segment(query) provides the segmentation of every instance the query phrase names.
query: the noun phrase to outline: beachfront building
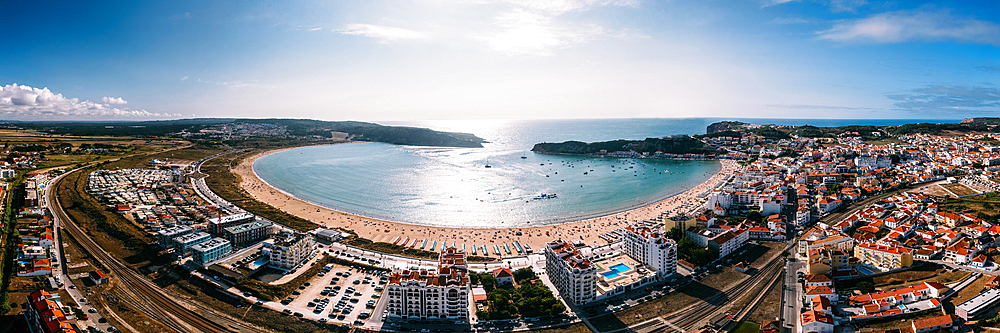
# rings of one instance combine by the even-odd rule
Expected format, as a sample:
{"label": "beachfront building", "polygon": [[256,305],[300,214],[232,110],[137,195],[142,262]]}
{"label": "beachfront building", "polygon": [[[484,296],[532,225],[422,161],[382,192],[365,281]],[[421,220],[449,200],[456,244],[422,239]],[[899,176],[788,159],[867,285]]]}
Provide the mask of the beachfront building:
{"label": "beachfront building", "polygon": [[252,222],[224,228],[221,237],[225,238],[230,241],[232,246],[236,248],[242,248],[247,247],[268,238],[272,234],[273,224],[267,221],[254,221]]}
{"label": "beachfront building", "polygon": [[194,229],[188,226],[183,225],[180,225],[173,227],[159,230],[157,233],[157,237],[159,246],[165,249],[169,249],[174,247],[177,245],[172,241],[176,238],[188,234],[193,233]]}
{"label": "beachfront building", "polygon": [[210,233],[217,237],[222,237],[225,228],[251,222],[256,220],[256,216],[249,213],[239,213],[241,214],[236,214],[213,218],[208,219],[208,229]]}
{"label": "beachfront building", "polygon": [[207,241],[212,238],[208,233],[202,232],[193,232],[195,233],[190,233],[174,238],[173,241],[176,247],[175,253],[179,255],[185,255],[189,254],[193,246]]}
{"label": "beachfront building", "polygon": [[272,239],[264,241],[263,251],[269,256],[271,266],[276,268],[288,270],[298,267],[314,255],[316,248],[314,237],[306,233],[292,232],[286,232],[275,235]]}
{"label": "beachfront building", "polygon": [[393,274],[386,289],[386,310],[389,317],[409,319],[464,319],[468,317],[470,286],[466,261],[465,252],[449,246],[439,254],[439,263],[437,272],[425,270],[405,270]]}
{"label": "beachfront building", "polygon": [[47,292],[43,290],[38,290],[28,295],[27,300],[23,308],[26,321],[30,332],[57,333],[74,333],[78,332],[64,314],[60,296],[57,294]]}
{"label": "beachfront building", "polygon": [[546,244],[545,249],[546,264],[545,268],[551,282],[559,291],[560,295],[564,300],[576,304],[584,304],[597,298],[597,271],[595,265],[581,254],[569,241],[556,240]]}
{"label": "beachfront building", "polygon": [[229,241],[218,237],[205,242],[195,245],[191,247],[192,257],[193,263],[200,266],[205,267],[210,263],[230,253],[231,251],[231,246]]}
{"label": "beachfront building", "polygon": [[641,263],[651,269],[656,271],[656,274],[661,277],[668,276],[676,273],[677,263],[677,245],[673,240],[666,237],[662,232],[658,232],[649,227],[640,225],[630,225],[625,228],[624,244],[622,248],[623,252],[633,259]]}
{"label": "beachfront building", "polygon": [[859,260],[859,264],[882,271],[887,271],[912,266],[913,258],[912,249],[901,247],[887,246],[870,243],[865,243],[854,247],[855,251],[855,255]]}

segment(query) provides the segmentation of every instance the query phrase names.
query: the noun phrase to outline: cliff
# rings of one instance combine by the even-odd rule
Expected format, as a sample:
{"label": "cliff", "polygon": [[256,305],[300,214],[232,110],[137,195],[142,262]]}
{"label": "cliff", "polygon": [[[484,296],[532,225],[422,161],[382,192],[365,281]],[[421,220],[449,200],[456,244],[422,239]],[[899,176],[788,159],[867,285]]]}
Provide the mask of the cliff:
{"label": "cliff", "polygon": [[689,136],[680,136],[668,138],[649,138],[640,141],[628,140],[619,140],[588,143],[577,141],[568,141],[560,143],[539,143],[534,145],[531,151],[544,154],[575,154],[579,155],[600,153],[603,149],[608,152],[621,151],[633,151],[641,153],[654,153],[658,151],[665,153],[678,154],[706,154],[717,153],[715,149],[706,146],[700,141]]}

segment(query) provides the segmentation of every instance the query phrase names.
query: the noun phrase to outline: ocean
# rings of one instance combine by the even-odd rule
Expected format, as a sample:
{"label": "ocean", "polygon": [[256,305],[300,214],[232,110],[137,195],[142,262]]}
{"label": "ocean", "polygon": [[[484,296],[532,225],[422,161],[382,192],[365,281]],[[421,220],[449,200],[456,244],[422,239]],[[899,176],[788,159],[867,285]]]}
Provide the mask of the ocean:
{"label": "ocean", "polygon": [[[425,127],[437,130],[473,133],[489,141],[484,148],[450,148],[401,146],[379,143],[363,143],[306,147],[283,151],[260,158],[254,164],[254,171],[270,185],[306,201],[337,210],[375,218],[433,226],[492,227],[514,227],[550,224],[602,216],[646,205],[680,193],[703,182],[720,169],[719,163],[714,161],[689,161],[599,158],[543,155],[529,152],[535,143],[574,140],[588,142],[704,133],[707,125],[720,120],[738,120],[750,123],[765,124],[834,126],[855,124],[866,125],[896,125],[915,122],[954,122],[958,120],[840,120],[687,118],[683,119],[605,119],[509,121],[475,120],[400,122],[383,124]],[[556,194],[556,198],[534,199],[542,194]]]}

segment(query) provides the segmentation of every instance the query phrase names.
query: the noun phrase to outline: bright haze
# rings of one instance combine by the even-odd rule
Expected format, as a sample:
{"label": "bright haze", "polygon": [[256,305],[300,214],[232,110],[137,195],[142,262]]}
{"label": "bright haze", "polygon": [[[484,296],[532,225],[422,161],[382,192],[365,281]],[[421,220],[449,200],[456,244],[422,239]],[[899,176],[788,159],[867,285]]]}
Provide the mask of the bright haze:
{"label": "bright haze", "polygon": [[1000,108],[1000,5],[995,1],[949,1],[945,2],[838,0],[746,0],[724,1],[686,0],[455,0],[372,1],[19,1],[6,3],[0,14],[6,32],[0,39],[0,119],[168,119],[182,117],[289,117],[337,120],[505,119],[655,117],[912,118],[932,119],[995,115]]}

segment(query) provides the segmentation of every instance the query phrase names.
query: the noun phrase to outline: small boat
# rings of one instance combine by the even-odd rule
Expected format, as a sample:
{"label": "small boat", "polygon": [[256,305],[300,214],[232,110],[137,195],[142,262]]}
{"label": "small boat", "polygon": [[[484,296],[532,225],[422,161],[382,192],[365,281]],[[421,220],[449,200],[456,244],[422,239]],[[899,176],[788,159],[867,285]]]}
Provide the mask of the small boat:
{"label": "small boat", "polygon": [[488,161],[487,159],[485,166],[485,168],[489,168],[493,167],[488,163]]}
{"label": "small boat", "polygon": [[556,193],[548,194],[544,193],[532,198],[535,200],[546,199],[557,198],[557,194]]}
{"label": "small boat", "polygon": [[526,159],[527,158],[526,153],[522,153],[522,154],[521,158],[524,159]]}

